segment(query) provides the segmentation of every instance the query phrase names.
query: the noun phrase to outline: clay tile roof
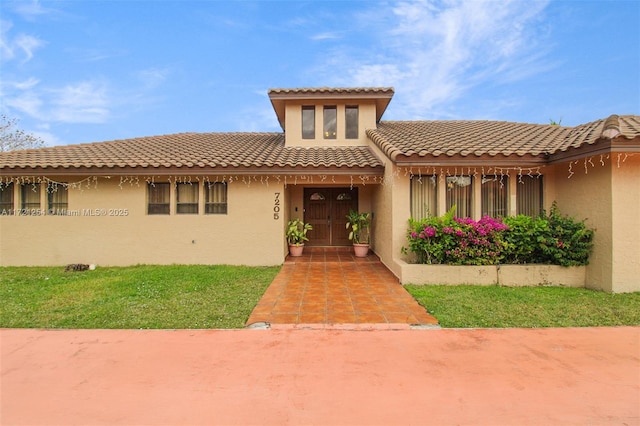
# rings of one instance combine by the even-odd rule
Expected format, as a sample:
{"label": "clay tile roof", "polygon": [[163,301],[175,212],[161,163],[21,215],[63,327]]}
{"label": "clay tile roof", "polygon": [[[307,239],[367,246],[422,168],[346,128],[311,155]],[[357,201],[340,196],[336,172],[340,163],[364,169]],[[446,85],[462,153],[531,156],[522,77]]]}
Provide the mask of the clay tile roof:
{"label": "clay tile roof", "polygon": [[313,95],[358,95],[369,94],[380,95],[384,94],[389,95],[393,95],[395,90],[391,87],[364,87],[346,88],[317,87],[315,88],[273,88],[268,90],[269,96],[280,95],[302,95],[306,97]]}
{"label": "clay tile roof", "polygon": [[619,137],[630,140],[640,136],[640,116],[626,115],[623,116],[613,115],[605,119],[599,120],[574,127],[566,138],[558,141],[551,148],[552,153],[569,150],[571,148],[578,148],[584,145],[592,145],[603,139],[611,139]]}
{"label": "clay tile roof", "polygon": [[380,122],[377,128],[367,130],[367,135],[385,154],[395,161],[411,157],[450,157],[457,156],[466,157],[487,155],[492,157],[498,155],[522,157],[548,155],[600,141],[620,137],[632,139],[640,136],[640,116],[618,116],[614,115],[605,120],[600,120],[572,128],[552,125],[529,124],[498,121],[386,121]]}
{"label": "clay tile roof", "polygon": [[0,170],[32,169],[39,168],[56,170],[86,168],[99,169],[121,167],[127,167],[141,169],[155,169],[169,167],[184,169],[208,168],[213,169],[244,168],[290,168],[303,167],[326,168],[330,167],[361,168],[369,167],[382,169],[382,164],[369,148],[364,146],[354,147],[304,148],[284,147],[284,134],[278,133],[183,133],[86,144],[60,146],[0,153]]}
{"label": "clay tile roof", "polygon": [[546,153],[546,149],[549,144],[568,135],[571,129],[558,126],[527,124],[496,121],[389,121],[380,123],[377,129],[367,131],[368,136],[392,159],[398,159],[402,156],[408,157],[416,155],[420,157],[431,156],[478,156],[486,155],[495,156],[501,154],[506,156],[515,155],[520,156],[531,155],[535,156]]}

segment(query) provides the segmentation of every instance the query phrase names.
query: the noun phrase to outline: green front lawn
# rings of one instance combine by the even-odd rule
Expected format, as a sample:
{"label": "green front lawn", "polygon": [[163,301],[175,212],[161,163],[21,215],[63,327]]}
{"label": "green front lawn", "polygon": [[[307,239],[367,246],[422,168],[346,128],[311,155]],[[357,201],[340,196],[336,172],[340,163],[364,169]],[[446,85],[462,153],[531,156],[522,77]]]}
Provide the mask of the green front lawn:
{"label": "green front lawn", "polygon": [[[64,267],[0,267],[0,328],[120,328],[125,329],[148,328],[159,329],[242,328],[255,305],[280,269],[275,267],[202,266],[166,266],[100,267],[94,271],[64,272]],[[405,285],[406,289],[439,320],[442,327],[558,327],[640,325],[640,292],[628,294],[611,294],[583,289],[551,287],[445,286],[425,286]]]}
{"label": "green front lawn", "polygon": [[625,294],[611,294],[587,289],[554,287],[452,286],[436,286],[404,285],[410,294],[433,315],[438,319],[442,327],[456,328],[561,327],[607,326],[640,325],[640,292]]}
{"label": "green front lawn", "polygon": [[278,267],[192,266],[173,265],[165,266],[99,267],[95,271],[74,272],[64,272],[64,267],[0,267],[0,328],[114,328],[133,329],[140,328],[163,329],[186,328],[192,329],[209,328],[242,328],[251,311],[279,270]]}

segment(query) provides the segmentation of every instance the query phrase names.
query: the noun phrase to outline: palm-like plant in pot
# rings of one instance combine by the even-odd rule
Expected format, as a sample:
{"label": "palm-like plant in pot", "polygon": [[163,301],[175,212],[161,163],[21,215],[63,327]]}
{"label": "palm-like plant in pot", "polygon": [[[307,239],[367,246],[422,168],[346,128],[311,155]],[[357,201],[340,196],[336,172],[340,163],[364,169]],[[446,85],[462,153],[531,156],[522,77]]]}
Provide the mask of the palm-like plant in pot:
{"label": "palm-like plant in pot", "polygon": [[349,234],[349,239],[353,242],[354,250],[356,257],[366,257],[369,251],[370,237],[371,213],[353,211],[351,209],[347,217],[346,229],[352,228]]}
{"label": "palm-like plant in pot", "polygon": [[304,242],[308,241],[307,232],[313,229],[311,224],[305,223],[300,218],[288,221],[286,233],[286,238],[289,245],[289,251],[291,256],[301,256],[304,248]]}

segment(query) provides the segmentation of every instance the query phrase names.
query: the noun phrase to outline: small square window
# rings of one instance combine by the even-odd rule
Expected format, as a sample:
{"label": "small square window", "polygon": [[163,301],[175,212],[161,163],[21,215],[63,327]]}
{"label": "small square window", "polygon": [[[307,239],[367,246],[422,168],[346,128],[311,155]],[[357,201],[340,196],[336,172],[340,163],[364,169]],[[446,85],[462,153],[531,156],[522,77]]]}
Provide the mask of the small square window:
{"label": "small square window", "polygon": [[47,187],[47,213],[50,215],[66,215],[68,208],[68,188],[66,185],[58,184],[54,184]]}
{"label": "small square window", "polygon": [[177,185],[176,204],[176,214],[198,214],[198,193],[199,188],[197,183],[180,183]]}
{"label": "small square window", "polygon": [[481,181],[481,199],[482,216],[500,217],[504,217],[508,216],[509,212],[508,200],[509,196],[509,177],[505,175],[500,176],[494,175],[485,175]]}
{"label": "small square window", "polygon": [[166,215],[170,214],[170,183],[149,183],[147,187],[148,193],[148,209],[147,211],[149,215]]}
{"label": "small square window", "polygon": [[40,207],[40,183],[35,183],[31,184],[21,184],[21,214],[26,215],[37,215],[42,214]]}
{"label": "small square window", "polygon": [[217,182],[215,183],[210,183],[205,189],[205,214],[227,214],[227,185],[224,183]]}

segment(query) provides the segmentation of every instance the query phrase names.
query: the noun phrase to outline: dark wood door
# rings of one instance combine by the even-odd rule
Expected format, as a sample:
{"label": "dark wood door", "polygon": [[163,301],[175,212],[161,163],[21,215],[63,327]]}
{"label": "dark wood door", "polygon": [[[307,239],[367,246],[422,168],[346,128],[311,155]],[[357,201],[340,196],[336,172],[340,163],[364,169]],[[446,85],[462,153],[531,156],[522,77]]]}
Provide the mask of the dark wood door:
{"label": "dark wood door", "polygon": [[358,202],[358,193],[357,188],[304,188],[304,221],[310,223],[314,229],[308,233],[309,240],[306,244],[310,246],[347,246],[352,243],[348,238],[349,231],[346,227],[346,217],[350,209],[357,210]]}

